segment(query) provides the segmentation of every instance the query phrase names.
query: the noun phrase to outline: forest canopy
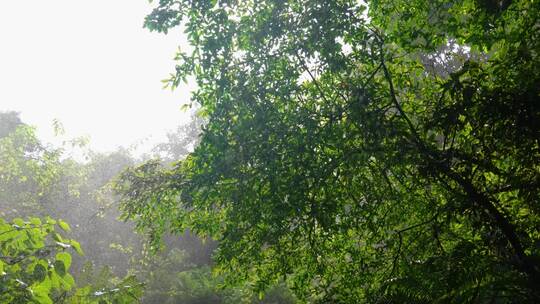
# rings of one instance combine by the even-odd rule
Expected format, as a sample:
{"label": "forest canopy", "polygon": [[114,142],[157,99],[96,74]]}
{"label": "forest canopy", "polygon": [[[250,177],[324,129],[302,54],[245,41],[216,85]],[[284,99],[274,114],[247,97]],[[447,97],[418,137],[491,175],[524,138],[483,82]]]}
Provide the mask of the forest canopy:
{"label": "forest canopy", "polygon": [[[107,153],[99,153],[89,149],[81,138],[69,139],[60,134],[66,143],[59,148],[38,140],[35,128],[24,123],[16,112],[0,112],[0,303],[80,304],[135,303],[155,304],[182,303],[186,304],[209,303],[235,304],[242,303],[296,303],[295,298],[283,283],[275,284],[270,288],[263,299],[259,299],[247,286],[221,289],[223,277],[212,274],[210,257],[215,247],[215,242],[198,238],[187,232],[179,236],[165,235],[162,249],[151,254],[145,234],[135,234],[132,223],[119,221],[118,200],[111,190],[112,179],[125,168],[142,162],[125,149]],[[179,126],[175,132],[169,134],[168,140],[156,146],[153,153],[161,158],[164,165],[174,158],[185,154],[196,138],[199,129],[196,117],[191,123]],[[60,133],[63,129],[60,122],[56,120],[55,127]],[[72,154],[76,154],[81,159],[75,159]]]}
{"label": "forest canopy", "polygon": [[138,228],[151,234],[155,246],[163,233],[189,231],[217,240],[216,269],[230,286],[246,282],[253,290],[263,292],[269,285],[284,281],[301,301],[328,303],[464,303],[532,303],[540,301],[540,245],[539,188],[540,178],[539,25],[540,2],[529,0],[500,1],[482,0],[440,1],[417,0],[339,1],[314,0],[274,1],[161,0],[144,23],[149,30],[163,32],[182,25],[194,50],[177,54],[176,71],[167,82],[172,88],[193,77],[199,87],[192,95],[192,104],[205,120],[199,142],[195,149],[171,168],[154,161],[125,171],[117,183],[125,218],[135,220]]}
{"label": "forest canopy", "polygon": [[65,139],[58,147],[41,141],[34,129],[15,112],[0,112],[0,303],[283,303],[540,303],[540,20],[540,3],[535,0],[376,0],[370,1],[348,0],[161,0],[151,1],[153,10],[144,20],[147,30],[166,33],[177,27],[183,30],[191,46],[178,50],[174,72],[163,83],[172,90],[187,82],[196,86],[186,107],[198,113],[145,155],[135,158],[127,148],[104,154],[90,150],[84,138],[67,139],[59,120],[52,122],[56,134]]}

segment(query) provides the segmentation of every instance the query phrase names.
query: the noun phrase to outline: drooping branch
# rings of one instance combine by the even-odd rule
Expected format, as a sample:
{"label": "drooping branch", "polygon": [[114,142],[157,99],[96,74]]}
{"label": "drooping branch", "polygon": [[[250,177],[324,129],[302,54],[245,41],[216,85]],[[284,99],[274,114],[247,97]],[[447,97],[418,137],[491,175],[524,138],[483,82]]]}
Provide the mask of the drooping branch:
{"label": "drooping branch", "polygon": [[442,174],[454,181],[463,189],[470,203],[479,207],[489,216],[489,222],[502,231],[520,262],[520,270],[528,274],[534,282],[540,282],[540,276],[538,266],[527,255],[515,227],[497,208],[487,195],[477,190],[473,184],[454,171],[442,160],[446,159],[439,152],[429,148],[421,138],[418,133],[416,128],[408,116],[403,109],[397,98],[397,94],[393,83],[392,76],[385,63],[384,53],[382,49],[383,40],[379,35],[375,33],[381,45],[380,50],[380,59],[385,78],[388,83],[389,89],[390,97],[400,116],[406,123],[413,138],[413,142],[425,157],[429,167]]}

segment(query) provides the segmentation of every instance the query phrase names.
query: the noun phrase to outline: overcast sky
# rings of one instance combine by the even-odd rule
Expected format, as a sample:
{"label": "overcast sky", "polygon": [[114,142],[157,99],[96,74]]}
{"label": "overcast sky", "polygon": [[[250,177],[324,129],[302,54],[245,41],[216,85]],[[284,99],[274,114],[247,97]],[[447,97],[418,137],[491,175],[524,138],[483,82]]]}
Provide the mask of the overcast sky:
{"label": "overcast sky", "polygon": [[24,121],[38,128],[38,134],[46,141],[53,141],[52,120],[59,118],[69,136],[90,135],[91,147],[99,151],[112,151],[119,145],[126,146],[151,136],[146,145],[163,140],[165,133],[185,121],[188,115],[180,110],[180,105],[189,100],[188,87],[173,91],[162,89],[162,81],[174,68],[173,58],[178,45],[186,45],[180,30],[166,35],[151,33],[142,27],[144,16],[152,10],[148,0],[2,0],[0,4],[0,111],[12,110],[19,111]]}

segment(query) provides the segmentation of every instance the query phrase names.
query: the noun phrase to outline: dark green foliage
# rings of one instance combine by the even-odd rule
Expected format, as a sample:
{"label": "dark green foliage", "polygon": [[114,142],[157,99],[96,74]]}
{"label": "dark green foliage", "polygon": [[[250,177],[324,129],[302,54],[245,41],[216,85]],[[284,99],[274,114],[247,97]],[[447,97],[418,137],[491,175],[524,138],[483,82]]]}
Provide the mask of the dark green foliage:
{"label": "dark green foliage", "polygon": [[194,152],[170,170],[151,162],[125,172],[118,183],[125,215],[157,238],[165,231],[180,232],[187,228],[218,240],[217,269],[225,274],[227,285],[248,281],[256,292],[284,279],[303,302],[448,303],[464,302],[485,303],[538,302],[540,223],[539,211],[540,153],[539,50],[538,1],[430,1],[426,0],[370,1],[369,10],[357,1],[304,0],[300,1],[161,1],[147,19],[147,28],[163,32],[182,23],[195,50],[190,54],[178,53],[177,73],[170,79],[171,87],[194,75],[199,89],[191,96],[207,120],[200,142]]}
{"label": "dark green foliage", "polygon": [[215,303],[234,304],[239,303],[280,304],[295,303],[295,299],[283,285],[274,286],[267,296],[263,299],[258,299],[246,286],[232,289],[222,289],[223,278],[212,273],[210,265],[196,265],[190,262],[195,256],[186,255],[186,251],[173,248],[156,256],[151,256],[142,261],[144,266],[139,268],[136,272],[139,277],[144,278],[148,283],[145,287],[145,293],[143,299],[143,303],[183,303],[187,304],[208,303]]}

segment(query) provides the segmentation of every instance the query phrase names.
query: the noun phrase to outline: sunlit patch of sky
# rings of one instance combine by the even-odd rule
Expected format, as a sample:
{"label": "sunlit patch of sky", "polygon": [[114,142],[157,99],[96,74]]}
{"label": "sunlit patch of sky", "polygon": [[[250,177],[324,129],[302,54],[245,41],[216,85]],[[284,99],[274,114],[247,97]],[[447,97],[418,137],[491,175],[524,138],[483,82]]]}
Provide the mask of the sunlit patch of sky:
{"label": "sunlit patch of sky", "polygon": [[138,143],[149,149],[154,144],[165,140],[167,132],[188,119],[188,114],[179,110],[182,104],[189,102],[189,92],[192,87],[184,85],[173,92],[162,88],[161,80],[174,70],[174,56],[178,46],[187,47],[187,42],[179,29],[166,35],[151,33],[142,27],[144,16],[152,10],[147,0],[24,0],[12,0],[0,2],[0,111],[14,110],[20,112],[24,121],[37,127],[39,136],[46,142],[55,142],[53,120],[58,119],[63,125],[69,137],[90,136],[90,148],[100,151],[111,151],[120,146],[126,147]]}

